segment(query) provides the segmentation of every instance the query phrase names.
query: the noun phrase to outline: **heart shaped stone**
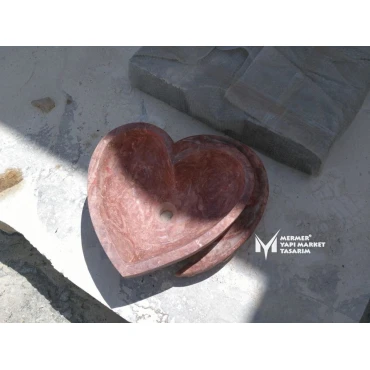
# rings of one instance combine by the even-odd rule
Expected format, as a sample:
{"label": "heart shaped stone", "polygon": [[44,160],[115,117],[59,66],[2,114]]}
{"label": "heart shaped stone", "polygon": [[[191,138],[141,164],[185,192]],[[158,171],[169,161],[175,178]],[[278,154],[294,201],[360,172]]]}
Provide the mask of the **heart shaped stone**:
{"label": "heart shaped stone", "polygon": [[185,264],[176,274],[176,276],[183,277],[191,277],[209,270],[214,267],[230,259],[241,245],[250,238],[261,219],[265,209],[269,193],[269,188],[267,175],[263,164],[254,151],[247,146],[231,138],[218,136],[206,135],[201,135],[186,138],[181,141],[181,145],[185,146],[194,150],[208,143],[221,143],[237,149],[247,158],[255,172],[255,181],[253,191],[248,203],[239,217],[226,232],[206,248],[186,260]]}
{"label": "heart shaped stone", "polygon": [[189,257],[204,248],[219,237],[237,218],[248,203],[254,187],[254,171],[246,156],[242,155],[238,150],[220,142],[209,142],[194,149],[174,142],[164,131],[151,124],[143,123],[132,123],[117,128],[105,136],[96,147],[90,162],[88,174],[88,203],[92,221],[98,237],[109,258],[121,275],[126,277],[141,275]]}

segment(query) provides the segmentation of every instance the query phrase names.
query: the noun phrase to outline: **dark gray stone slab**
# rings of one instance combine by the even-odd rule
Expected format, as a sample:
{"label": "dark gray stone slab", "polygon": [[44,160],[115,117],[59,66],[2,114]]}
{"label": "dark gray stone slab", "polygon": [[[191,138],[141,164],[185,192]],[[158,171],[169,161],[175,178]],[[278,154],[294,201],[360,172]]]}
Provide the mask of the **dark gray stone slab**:
{"label": "dark gray stone slab", "polygon": [[189,48],[142,47],[130,60],[130,78],[133,85],[147,93],[231,136],[263,152],[276,160],[310,174],[317,174],[334,141],[350,124],[360,108],[369,89],[370,83],[370,48],[340,47],[245,47]]}

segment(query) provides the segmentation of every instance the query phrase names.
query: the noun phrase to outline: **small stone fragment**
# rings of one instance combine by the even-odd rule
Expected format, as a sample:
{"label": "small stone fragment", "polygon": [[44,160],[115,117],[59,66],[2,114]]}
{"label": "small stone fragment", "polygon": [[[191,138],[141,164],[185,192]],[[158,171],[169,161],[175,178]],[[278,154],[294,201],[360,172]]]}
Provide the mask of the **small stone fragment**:
{"label": "small stone fragment", "polygon": [[0,193],[5,190],[14,186],[19,183],[23,180],[22,172],[18,169],[10,168],[12,169],[8,169],[2,174],[0,174]]}
{"label": "small stone fragment", "polygon": [[[16,230],[11,227],[5,223],[1,221],[0,222],[0,231],[2,231],[8,234],[12,234],[16,233]],[[1,178],[1,174],[0,176]]]}
{"label": "small stone fragment", "polygon": [[47,113],[51,111],[55,106],[55,102],[49,97],[40,99],[36,100],[33,100],[31,103],[33,106],[41,110],[42,112]]}

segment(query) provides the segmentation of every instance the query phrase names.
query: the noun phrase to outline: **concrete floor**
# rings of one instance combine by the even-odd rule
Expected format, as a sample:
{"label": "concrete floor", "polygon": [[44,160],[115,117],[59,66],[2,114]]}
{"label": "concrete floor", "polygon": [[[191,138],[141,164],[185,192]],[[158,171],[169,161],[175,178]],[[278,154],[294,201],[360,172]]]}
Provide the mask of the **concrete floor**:
{"label": "concrete floor", "polygon": [[76,286],[54,269],[48,260],[43,256],[20,234],[11,235],[0,231],[0,323],[55,323],[84,323],[125,322],[122,318]]}
{"label": "concrete floor", "polygon": [[[11,168],[18,168],[23,178],[21,182],[0,193],[0,220],[23,234],[38,251],[49,259],[57,270],[79,287],[129,321],[182,322],[359,322],[370,298],[369,208],[370,190],[369,150],[368,140],[370,133],[370,96],[351,126],[334,145],[319,177],[310,177],[261,155],[269,177],[271,194],[264,217],[255,233],[266,243],[279,229],[282,235],[312,235],[313,241],[325,241],[326,247],[309,255],[270,254],[267,260],[254,250],[254,239],[250,239],[230,262],[223,267],[200,277],[184,280],[173,278],[173,267],[136,279],[122,279],[111,265],[94,233],[86,203],[86,176],[90,157],[98,141],[110,130],[124,123],[142,120],[153,123],[166,130],[174,140],[197,134],[220,134],[202,123],[131,87],[128,78],[128,60],[137,48],[0,48],[0,174]],[[51,112],[45,113],[31,105],[31,101],[50,96],[57,104]]]}

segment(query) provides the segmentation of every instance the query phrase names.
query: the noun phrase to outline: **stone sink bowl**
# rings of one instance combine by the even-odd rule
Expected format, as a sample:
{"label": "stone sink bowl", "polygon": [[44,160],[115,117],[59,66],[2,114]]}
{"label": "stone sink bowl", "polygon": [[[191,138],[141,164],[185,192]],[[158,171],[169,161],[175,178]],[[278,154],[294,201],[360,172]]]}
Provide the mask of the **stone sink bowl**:
{"label": "stone sink bowl", "polygon": [[88,205],[94,227],[98,237],[109,258],[121,275],[125,277],[136,276],[147,273],[186,258],[200,251],[216,240],[231,226],[248,204],[254,188],[255,177],[253,169],[247,157],[235,148],[220,141],[209,141],[196,146],[183,140],[174,143],[166,132],[153,125],[146,123],[132,123],[118,127],[102,138],[95,150],[91,159],[88,172]]}
{"label": "stone sink bowl", "polygon": [[239,150],[242,154],[246,156],[251,165],[254,170],[255,175],[254,188],[248,203],[240,215],[230,228],[215,241],[201,251],[192,256],[186,260],[182,268],[177,272],[176,276],[181,277],[190,277],[207,271],[230,259],[244,242],[250,238],[260,221],[265,210],[269,194],[269,185],[266,171],[262,162],[254,151],[242,143],[231,138],[211,135],[199,135],[186,138],[181,141],[185,144],[190,145],[195,149],[209,142],[221,142]]}

